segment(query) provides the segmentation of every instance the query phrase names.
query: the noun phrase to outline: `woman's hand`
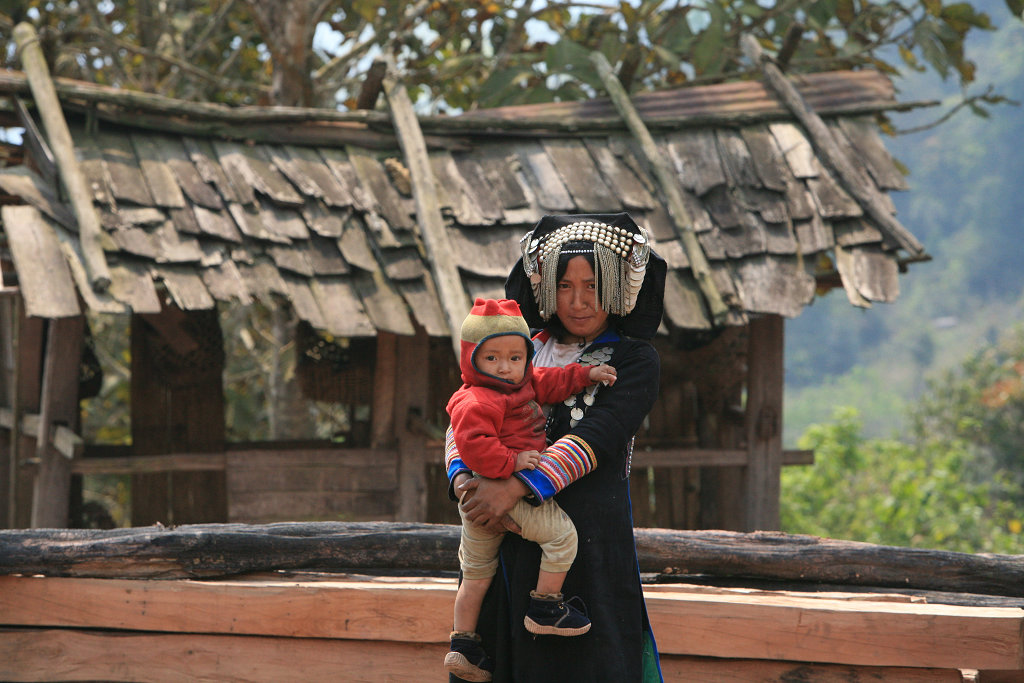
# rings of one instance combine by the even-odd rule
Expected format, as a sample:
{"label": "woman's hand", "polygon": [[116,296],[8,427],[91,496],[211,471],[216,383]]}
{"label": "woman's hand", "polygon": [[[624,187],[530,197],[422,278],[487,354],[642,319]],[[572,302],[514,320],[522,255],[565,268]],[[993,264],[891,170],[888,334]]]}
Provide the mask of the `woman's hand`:
{"label": "woman's hand", "polygon": [[522,529],[507,515],[517,501],[528,493],[526,485],[517,478],[513,477],[499,480],[476,477],[455,486],[460,495],[460,505],[468,520],[494,533],[498,533],[508,530],[519,534]]}

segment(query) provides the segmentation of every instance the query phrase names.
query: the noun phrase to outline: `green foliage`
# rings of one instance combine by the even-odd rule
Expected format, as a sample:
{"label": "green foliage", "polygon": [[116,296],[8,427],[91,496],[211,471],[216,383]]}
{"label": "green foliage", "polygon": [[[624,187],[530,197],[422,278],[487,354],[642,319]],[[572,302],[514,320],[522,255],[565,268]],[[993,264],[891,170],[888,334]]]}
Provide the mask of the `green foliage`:
{"label": "green foliage", "polygon": [[1016,554],[1024,552],[1021,510],[1012,502],[1020,496],[1020,488],[998,471],[984,481],[970,475],[975,461],[967,444],[960,440],[943,441],[934,439],[912,445],[893,440],[865,440],[861,435],[861,420],[854,409],[837,409],[831,423],[812,426],[800,440],[799,447],[815,450],[815,465],[803,467],[789,467],[783,472],[781,506],[783,531],[888,545],[940,549],[962,552],[990,552]]}

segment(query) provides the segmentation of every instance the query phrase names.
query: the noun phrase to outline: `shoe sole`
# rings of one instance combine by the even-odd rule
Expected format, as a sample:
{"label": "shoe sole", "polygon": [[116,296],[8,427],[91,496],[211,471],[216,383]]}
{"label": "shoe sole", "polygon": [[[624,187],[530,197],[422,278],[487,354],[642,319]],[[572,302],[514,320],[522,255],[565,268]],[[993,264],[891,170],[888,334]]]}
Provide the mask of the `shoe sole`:
{"label": "shoe sole", "polygon": [[474,665],[462,654],[458,652],[449,652],[445,658],[444,665],[446,670],[462,679],[471,683],[484,683],[492,680],[492,674],[489,672]]}
{"label": "shoe sole", "polygon": [[527,615],[524,619],[524,624],[527,630],[532,633],[538,635],[578,636],[587,633],[590,629],[592,624],[589,623],[582,627],[572,628],[542,625],[534,621]]}

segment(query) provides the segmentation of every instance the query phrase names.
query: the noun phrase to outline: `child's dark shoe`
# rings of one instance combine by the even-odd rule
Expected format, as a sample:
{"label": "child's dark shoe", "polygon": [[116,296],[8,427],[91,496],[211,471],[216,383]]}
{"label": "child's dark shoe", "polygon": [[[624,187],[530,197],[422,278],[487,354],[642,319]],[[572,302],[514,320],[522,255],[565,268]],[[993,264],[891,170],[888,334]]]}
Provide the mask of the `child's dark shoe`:
{"label": "child's dark shoe", "polygon": [[[585,612],[586,608],[581,599],[575,596],[565,601],[561,593],[542,595],[531,590],[531,602],[524,620],[526,628],[530,633],[565,636],[578,636],[590,631],[591,623]],[[580,604],[581,610],[572,603]]]}
{"label": "child's dark shoe", "polygon": [[462,632],[452,632],[450,652],[446,655],[444,664],[447,671],[464,680],[475,683],[491,681],[494,665],[481,646],[480,638],[476,633]]}

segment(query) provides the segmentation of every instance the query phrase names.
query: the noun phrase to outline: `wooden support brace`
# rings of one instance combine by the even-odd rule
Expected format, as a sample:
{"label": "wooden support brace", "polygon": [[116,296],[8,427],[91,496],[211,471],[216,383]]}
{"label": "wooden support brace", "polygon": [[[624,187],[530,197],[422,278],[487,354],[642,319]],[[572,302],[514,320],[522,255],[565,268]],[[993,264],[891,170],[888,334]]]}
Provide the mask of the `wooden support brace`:
{"label": "wooden support brace", "polygon": [[93,205],[88,184],[75,156],[74,146],[54,84],[51,78],[34,28],[28,22],[23,22],[14,27],[13,34],[21,54],[21,61],[26,72],[35,102],[41,116],[51,150],[56,160],[58,171],[66,189],[79,227],[79,237],[84,263],[92,289],[99,294],[105,292],[110,287],[111,277],[100,242],[101,228],[99,217]]}
{"label": "wooden support brace", "polygon": [[821,117],[809,108],[797,89],[786,77],[782,71],[763,51],[760,45],[753,36],[745,35],[741,38],[741,46],[748,59],[761,66],[772,89],[805,128],[816,151],[827,165],[836,175],[843,188],[856,200],[866,214],[877,223],[881,230],[899,246],[915,256],[925,255],[924,246],[904,227],[895,219],[881,199],[880,194],[876,189],[858,181],[855,169],[848,157],[841,151]]}
{"label": "wooden support brace", "polygon": [[655,143],[650,133],[604,55],[596,50],[590,56],[613,103],[639,144],[644,155],[651,166],[668,203],[669,213],[672,218],[691,266],[693,273],[708,304],[715,325],[724,324],[728,309],[712,278],[711,270],[706,257],[693,229],[693,225],[685,206],[677,178],[670,168],[668,162]]}
{"label": "wooden support brace", "polygon": [[402,85],[395,79],[393,65],[388,62],[383,84],[392,119],[410,176],[417,220],[445,317],[449,327],[455,358],[460,356],[460,332],[463,321],[470,309],[470,303],[462,285],[457,265],[452,258],[453,250],[448,239],[445,223],[437,199],[437,189],[423,134],[407,93]]}

